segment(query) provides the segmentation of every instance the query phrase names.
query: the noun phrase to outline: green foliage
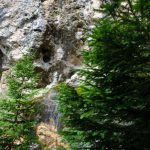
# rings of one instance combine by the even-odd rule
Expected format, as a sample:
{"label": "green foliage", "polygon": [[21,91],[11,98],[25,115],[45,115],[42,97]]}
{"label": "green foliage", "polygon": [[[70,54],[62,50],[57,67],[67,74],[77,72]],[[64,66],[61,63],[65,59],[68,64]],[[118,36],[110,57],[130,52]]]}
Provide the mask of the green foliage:
{"label": "green foliage", "polygon": [[[78,148],[79,149],[86,145],[88,146],[88,142],[84,142],[84,139],[86,135],[84,134],[82,126],[82,121],[86,127],[87,125],[88,127],[88,120],[87,122],[83,122],[86,121],[81,117],[82,111],[83,103],[78,95],[76,90],[72,87],[66,85],[66,84],[62,84],[58,86],[57,89],[59,92],[59,94],[57,98],[59,99],[59,110],[62,114],[61,121],[63,124],[64,125],[63,130],[60,131],[60,133],[64,135],[65,140],[69,141],[70,147],[75,150]],[[82,138],[82,142],[81,144],[81,140]],[[81,126],[78,125],[80,124]]]}
{"label": "green foliage", "polygon": [[16,99],[22,98],[26,98],[30,97],[35,94],[37,88],[37,83],[39,76],[35,71],[33,63],[33,58],[34,56],[27,54],[29,55],[26,55],[20,60],[16,63],[14,67],[12,67],[12,71],[8,78],[8,82],[9,94],[10,96]]}
{"label": "green foliage", "polygon": [[7,98],[4,98],[0,100],[0,149],[7,150],[14,150],[12,149],[19,150],[28,150],[30,145],[36,142],[35,129],[35,123],[36,125],[35,118],[37,113],[38,113],[40,105],[38,101],[33,100],[33,96],[38,93],[37,92],[37,83],[39,76],[35,71],[33,63],[33,60],[34,56],[30,54],[27,54],[21,59],[12,67],[10,75],[8,77],[7,82],[8,90],[8,94]]}
{"label": "green foliage", "polygon": [[150,120],[149,116],[150,110],[150,95],[149,91],[150,87],[150,22],[149,18],[150,16],[150,1],[144,0],[114,0],[110,1],[102,1],[101,11],[105,14],[103,18],[99,19],[95,27],[89,36],[91,40],[89,41],[90,51],[84,51],[83,53],[85,68],[80,71],[80,75],[85,78],[82,84],[76,89],[67,85],[60,85],[58,98],[60,105],[60,110],[62,113],[62,122],[64,126],[62,133],[72,147],[72,149],[96,149],[100,150],[109,149],[123,149],[128,150],[133,149],[138,150],[145,149],[150,149]]}

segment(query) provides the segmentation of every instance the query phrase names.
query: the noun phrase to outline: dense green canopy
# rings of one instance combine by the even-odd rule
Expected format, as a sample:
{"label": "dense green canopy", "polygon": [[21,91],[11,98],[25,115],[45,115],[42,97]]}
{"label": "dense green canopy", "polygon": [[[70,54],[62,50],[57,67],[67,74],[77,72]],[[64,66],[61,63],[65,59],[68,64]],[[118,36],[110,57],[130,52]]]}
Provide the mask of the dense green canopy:
{"label": "dense green canopy", "polygon": [[100,10],[103,14],[103,18],[98,20],[96,26],[88,36],[90,40],[89,43],[90,50],[83,52],[83,55],[85,67],[80,72],[81,77],[85,79],[77,89],[64,84],[59,87],[59,92],[58,97],[60,105],[60,111],[62,114],[62,121],[64,125],[62,132],[66,140],[70,143],[71,149],[77,150],[78,149],[92,149],[103,150],[107,149],[118,150],[116,149],[124,150],[146,150],[150,149],[150,101],[150,28],[150,1],[146,0],[103,0]]}

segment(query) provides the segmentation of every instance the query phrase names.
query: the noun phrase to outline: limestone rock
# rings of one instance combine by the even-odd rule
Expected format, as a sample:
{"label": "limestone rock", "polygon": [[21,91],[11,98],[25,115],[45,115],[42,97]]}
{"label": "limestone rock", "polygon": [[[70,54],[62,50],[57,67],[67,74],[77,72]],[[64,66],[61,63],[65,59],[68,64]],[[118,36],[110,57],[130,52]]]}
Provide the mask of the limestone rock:
{"label": "limestone rock", "polygon": [[[90,27],[93,23],[93,18],[98,14],[93,10],[98,8],[100,4],[99,0],[0,0],[0,60],[2,62],[0,67],[2,71],[8,69],[11,63],[21,58],[23,54],[27,52],[28,49],[33,49],[37,55],[37,59],[35,60],[35,64],[42,74],[48,74],[43,78],[41,86],[46,86],[52,83],[52,84],[70,79],[72,75],[71,72],[72,69],[81,65],[80,49],[84,47],[85,43],[84,34],[84,30]],[[68,71],[66,73],[66,67]]]}

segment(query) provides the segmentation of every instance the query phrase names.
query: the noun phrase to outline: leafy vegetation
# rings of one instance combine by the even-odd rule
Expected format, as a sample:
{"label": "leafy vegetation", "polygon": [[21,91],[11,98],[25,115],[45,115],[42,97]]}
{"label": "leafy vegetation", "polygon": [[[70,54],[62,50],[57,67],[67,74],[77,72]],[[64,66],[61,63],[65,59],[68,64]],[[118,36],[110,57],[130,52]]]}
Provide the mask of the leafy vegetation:
{"label": "leafy vegetation", "polygon": [[77,88],[70,87],[69,85],[63,84],[58,87],[59,92],[58,96],[60,111],[62,114],[62,122],[64,127],[61,132],[64,137],[70,144],[71,150],[84,149],[92,149],[102,150],[109,149],[132,150],[130,149],[139,150],[145,150],[150,149],[150,116],[149,118],[150,110],[150,95],[149,91],[150,87],[150,22],[149,18],[150,16],[150,1],[144,0],[110,0],[112,1],[103,0],[100,11],[104,14],[103,18],[99,19],[95,27],[89,36],[91,40],[89,42],[90,51],[84,51],[83,53],[85,68],[80,71],[80,76],[85,79],[79,87]]}
{"label": "leafy vegetation", "polygon": [[33,98],[37,92],[37,86],[39,75],[35,72],[35,68],[33,64],[33,60],[34,56],[31,54],[27,54],[21,59],[12,67],[10,75],[7,77],[8,95],[7,97],[0,100],[0,149],[7,150],[27,150],[32,144],[36,143],[35,128],[35,123],[36,125],[35,119],[37,114],[39,110],[40,105],[39,102],[34,100]]}

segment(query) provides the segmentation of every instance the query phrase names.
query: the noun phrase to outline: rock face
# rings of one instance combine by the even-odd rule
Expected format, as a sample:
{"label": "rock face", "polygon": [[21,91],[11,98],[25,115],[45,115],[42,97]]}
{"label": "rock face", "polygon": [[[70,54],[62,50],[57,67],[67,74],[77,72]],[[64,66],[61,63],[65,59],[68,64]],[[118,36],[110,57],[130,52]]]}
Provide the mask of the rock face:
{"label": "rock face", "polygon": [[[82,59],[80,54],[80,50],[86,47],[86,42],[84,36],[86,31],[90,31],[94,23],[93,23],[96,18],[101,17],[101,15],[93,10],[98,9],[100,4],[100,0],[0,0],[0,72],[1,74],[0,91],[2,94],[6,89],[5,82],[5,78],[9,71],[10,65],[22,57],[22,55],[28,51],[28,49],[32,49],[36,54],[35,64],[38,72],[42,73],[42,78],[40,83],[40,87],[51,87],[61,81],[65,81],[71,84],[75,84],[77,77],[72,70],[81,67]],[[50,97],[48,101],[52,102],[51,101]]]}
{"label": "rock face", "polygon": [[84,34],[85,29],[91,28],[93,23],[93,19],[100,16],[95,11],[94,13],[94,9],[99,7],[99,0],[0,0],[0,64],[1,62],[0,69],[2,72],[9,69],[9,65],[19,59],[28,49],[32,49],[37,53],[37,58],[35,61],[35,65],[37,66],[37,70],[43,74],[43,78],[41,82],[41,86],[52,85],[59,81],[63,81],[71,78],[72,74],[71,72],[72,68],[78,68],[81,64],[80,49],[84,47],[85,43]]}

